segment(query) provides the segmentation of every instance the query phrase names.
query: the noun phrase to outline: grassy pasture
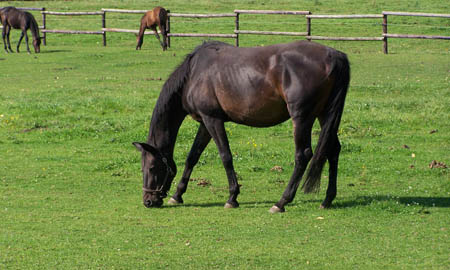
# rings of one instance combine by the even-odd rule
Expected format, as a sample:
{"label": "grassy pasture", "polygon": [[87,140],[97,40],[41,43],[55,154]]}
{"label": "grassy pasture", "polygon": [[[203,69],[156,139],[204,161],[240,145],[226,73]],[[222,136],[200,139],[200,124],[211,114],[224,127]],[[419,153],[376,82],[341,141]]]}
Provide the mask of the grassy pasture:
{"label": "grassy pasture", "polygon": [[[48,35],[48,45],[41,48],[41,54],[0,54],[0,269],[359,269],[446,269],[450,268],[449,253],[450,182],[449,169],[428,167],[433,160],[450,165],[450,127],[450,58],[448,41],[412,40],[389,40],[390,55],[383,55],[381,42],[321,42],[348,53],[352,67],[352,80],[339,133],[342,145],[338,182],[338,196],[331,210],[317,209],[325,194],[327,171],[323,174],[322,190],[317,194],[306,195],[299,193],[283,215],[270,215],[267,210],[280,198],[293,168],[292,124],[288,121],[275,127],[263,129],[251,128],[230,123],[226,125],[234,158],[234,163],[242,185],[238,209],[226,210],[222,208],[228,196],[226,175],[214,144],[208,146],[194,172],[182,206],[145,209],[141,202],[140,156],[130,142],[145,140],[151,113],[162,85],[174,68],[201,40],[197,38],[174,38],[170,49],[163,53],[153,36],[146,36],[142,51],[135,51],[134,35],[109,33],[107,47],[102,46],[100,36]],[[173,12],[186,13],[230,12],[234,9],[310,10],[315,14],[374,14],[383,10],[421,12],[450,13],[446,1],[358,1],[326,0],[300,1],[179,1],[151,2],[165,6]],[[148,9],[148,1],[95,1],[5,1],[1,5],[45,7],[57,11],[92,11],[107,8]],[[313,35],[380,35],[380,21],[353,20],[331,21],[313,21]],[[388,32],[448,35],[449,21],[440,19],[395,17]],[[305,26],[291,17],[269,16],[241,16],[242,29],[257,30],[261,24],[269,30],[294,31]],[[181,32],[225,32],[234,27],[232,19],[190,20],[173,21],[172,29]],[[181,127],[175,152],[179,174],[199,124],[188,117]],[[48,17],[48,24],[51,28],[97,30],[101,25],[98,17]],[[241,46],[263,45],[294,40],[290,37],[258,36],[241,36]],[[109,27],[138,28],[139,15],[111,15],[108,20]],[[10,36],[14,48],[20,34],[15,30]],[[319,129],[315,127],[312,142],[316,142]],[[275,166],[282,166],[282,171],[270,170]]]}

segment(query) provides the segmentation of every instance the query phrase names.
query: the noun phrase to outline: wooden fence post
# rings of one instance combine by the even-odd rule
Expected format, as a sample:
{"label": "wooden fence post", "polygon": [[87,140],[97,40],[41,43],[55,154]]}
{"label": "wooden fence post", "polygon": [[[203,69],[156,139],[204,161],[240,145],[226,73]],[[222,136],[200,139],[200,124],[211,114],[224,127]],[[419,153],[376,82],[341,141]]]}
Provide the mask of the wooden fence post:
{"label": "wooden fence post", "polygon": [[170,49],[171,45],[170,38],[169,32],[170,34],[170,10],[167,10],[168,16],[166,26],[167,41],[167,45]]}
{"label": "wooden fence post", "polygon": [[311,35],[311,19],[310,17],[306,17],[307,21],[307,38],[308,41],[311,41],[310,37],[309,39],[308,37],[312,36]]}
{"label": "wooden fence post", "polygon": [[387,26],[388,28],[387,21],[387,14],[383,14],[383,22],[382,26],[383,32],[383,50],[384,54],[388,54],[388,37],[386,35],[388,31]]}
{"label": "wooden fence post", "polygon": [[235,41],[236,47],[239,47],[239,32],[238,34],[239,28],[239,12],[236,12],[235,25],[236,40]]}
{"label": "wooden fence post", "polygon": [[[106,28],[106,13],[107,12],[103,11],[102,18],[102,28]],[[106,31],[103,31],[103,46],[106,46],[107,44],[106,35]]]}
{"label": "wooden fence post", "polygon": [[[43,29],[46,29],[46,14],[43,12],[42,11],[44,11],[47,9],[43,8],[42,9],[41,14],[42,14],[43,25]],[[42,33],[43,37],[42,35],[43,43],[45,45],[47,45],[46,38],[46,33],[44,32]]]}

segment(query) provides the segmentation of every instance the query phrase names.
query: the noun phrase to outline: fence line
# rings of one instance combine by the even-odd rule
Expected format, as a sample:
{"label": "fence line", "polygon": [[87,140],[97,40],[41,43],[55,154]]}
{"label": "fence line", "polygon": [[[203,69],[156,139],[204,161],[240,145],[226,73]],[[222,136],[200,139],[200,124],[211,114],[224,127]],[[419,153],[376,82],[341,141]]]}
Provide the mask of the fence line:
{"label": "fence line", "polygon": [[308,36],[309,34],[308,30],[305,32],[288,32],[264,31],[244,30],[240,30],[239,23],[239,15],[242,14],[265,15],[298,15],[303,16],[312,14],[310,11],[287,11],[265,10],[234,10],[235,16],[236,16],[235,23],[235,28],[234,32],[236,35],[236,46],[239,46],[239,35],[242,34],[266,35],[274,35],[297,36]]}
{"label": "fence line", "polygon": [[[168,40],[169,48],[170,46],[170,37],[207,37],[234,38],[237,46],[239,46],[239,35],[243,34],[258,35],[277,35],[304,36],[308,41],[315,40],[354,41],[383,41],[383,53],[388,54],[388,38],[438,39],[443,40],[450,40],[450,36],[432,35],[423,35],[395,33],[388,33],[388,16],[404,16],[421,17],[450,18],[450,14],[423,13],[407,12],[398,12],[384,11],[380,14],[352,15],[314,15],[309,11],[291,11],[269,10],[237,10],[233,13],[207,14],[171,13],[168,9],[168,20],[167,24]],[[102,8],[101,11],[93,12],[64,12],[48,11],[44,8],[35,8],[23,7],[18,9],[30,11],[40,11],[42,16],[42,26],[39,27],[42,32],[43,44],[46,45],[46,33],[52,33],[75,34],[90,34],[103,36],[103,45],[106,46],[106,32],[138,33],[139,31],[135,29],[106,28],[106,12],[115,13],[144,14],[149,10],[136,10],[116,9]],[[379,19],[382,18],[382,31],[381,36],[375,37],[336,37],[313,35],[311,33],[312,19]],[[258,30],[241,30],[239,23],[240,14],[267,15],[293,15],[304,16],[306,19],[306,32],[256,31]],[[207,33],[171,33],[170,24],[170,17],[199,18],[222,18],[226,17],[235,18],[235,28],[232,32],[227,34]],[[102,27],[100,31],[69,30],[47,29],[47,15],[58,16],[75,16],[98,15],[102,17]],[[145,34],[152,34],[150,31]]]}
{"label": "fence line", "polygon": [[[94,12],[65,12],[45,11],[41,11],[41,12],[43,16],[43,20],[45,23],[46,19],[47,14],[48,15],[65,16],[84,16],[101,15],[102,19],[102,28],[104,28],[106,23],[105,13],[104,11]],[[106,32],[102,30],[100,31],[96,31],[74,30],[68,30],[50,29],[46,29],[45,24],[44,22],[44,28],[42,31],[44,34],[49,33],[72,34],[77,34],[98,35],[102,35],[103,39],[103,46],[106,46]],[[46,37],[44,40],[46,46]]]}
{"label": "fence line", "polygon": [[[172,13],[168,9],[168,19],[166,27],[167,31],[168,43],[168,47],[170,47],[171,41],[171,37],[208,37],[231,38],[236,38],[236,34],[225,34],[203,33],[171,33],[171,22],[170,18],[173,17],[196,18],[216,18],[231,17],[235,17],[235,13],[211,14],[199,14],[177,13]],[[103,8],[102,10],[103,12],[120,13],[141,14],[145,14],[148,10],[135,10],[113,9],[107,9]],[[103,27],[102,30],[106,32],[136,33],[138,33],[138,30],[131,29],[113,28],[109,28]],[[152,34],[150,31],[145,34]]]}
{"label": "fence line", "polygon": [[306,15],[307,23],[307,28],[308,34],[306,38],[308,41],[315,40],[319,40],[342,41],[383,41],[385,37],[338,37],[316,36],[312,35],[311,32],[312,19],[376,19],[383,18],[383,15],[377,14],[367,14],[365,15]]}
{"label": "fence line", "polygon": [[441,36],[421,35],[398,34],[388,34],[388,15],[395,16],[402,16],[425,17],[433,17],[450,18],[450,14],[442,14],[422,13],[400,12],[396,12],[382,11],[383,21],[383,34],[382,32],[383,40],[383,50],[385,54],[388,54],[388,38],[404,38],[427,39],[439,39],[450,40],[450,36]]}

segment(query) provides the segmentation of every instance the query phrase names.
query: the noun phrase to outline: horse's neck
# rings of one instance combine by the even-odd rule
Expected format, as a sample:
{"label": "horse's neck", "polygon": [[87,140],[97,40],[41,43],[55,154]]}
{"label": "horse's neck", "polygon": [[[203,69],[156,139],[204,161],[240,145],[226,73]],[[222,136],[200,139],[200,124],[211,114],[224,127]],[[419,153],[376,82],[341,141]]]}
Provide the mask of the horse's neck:
{"label": "horse's neck", "polygon": [[187,114],[182,108],[181,97],[175,93],[170,97],[161,99],[161,96],[158,100],[152,115],[148,138],[148,143],[158,149],[162,153],[168,157],[173,157],[173,154],[175,143],[179,128]]}
{"label": "horse's neck", "polygon": [[29,28],[31,33],[32,33],[33,38],[35,41],[38,37],[39,39],[39,28],[36,21],[32,18],[30,18],[30,28]]}

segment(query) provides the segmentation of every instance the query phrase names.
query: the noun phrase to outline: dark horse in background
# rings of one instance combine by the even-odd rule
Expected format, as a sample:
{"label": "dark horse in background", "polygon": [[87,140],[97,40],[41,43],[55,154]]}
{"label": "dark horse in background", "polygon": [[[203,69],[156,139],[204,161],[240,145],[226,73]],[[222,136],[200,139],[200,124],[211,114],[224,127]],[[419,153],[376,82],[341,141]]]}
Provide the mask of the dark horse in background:
{"label": "dark horse in background", "polygon": [[[145,15],[141,19],[141,21],[139,33],[137,37],[137,43],[136,50],[140,50],[143,43],[145,29],[152,29],[156,37],[160,43],[164,52],[167,48],[167,28],[166,30],[167,22],[168,17],[167,12],[163,7],[155,7],[152,11],[147,11]],[[163,37],[162,43],[157,30],[157,25],[160,30]]]}
{"label": "dark horse in background", "polygon": [[[182,196],[185,192],[193,169],[203,151],[212,138],[216,143],[228,178],[230,196],[224,208],[234,208],[239,206],[237,199],[240,189],[233,165],[232,156],[224,125],[228,121],[255,127],[267,127],[279,124],[291,117],[293,123],[295,147],[295,167],[289,182],[280,200],[271,208],[270,212],[283,212],[285,205],[293,200],[300,182],[310,160],[312,160],[303,186],[304,193],[318,191],[322,170],[327,158],[329,163],[329,182],[325,199],[321,204],[322,209],[330,207],[337,192],[336,185],[339,153],[341,148],[337,133],[343,111],[347,91],[350,79],[350,66],[345,54],[331,48],[313,42],[300,41],[291,43],[273,45],[264,47],[242,48],[219,42],[208,42],[198,46],[170,76],[163,86],[152,115],[147,143],[133,143],[142,154],[143,190],[143,202],[146,207],[158,207],[162,205],[176,173],[176,167],[173,157],[174,148],[178,131],[185,117],[189,115],[200,123],[195,139],[185,164],[185,168],[175,194],[169,199],[169,204],[183,203]],[[311,130],[317,117],[321,126],[318,144],[313,155],[311,144]]]}
{"label": "dark horse in background", "polygon": [[39,28],[37,23],[35,19],[31,13],[17,9],[14,7],[6,7],[0,10],[0,20],[3,25],[2,37],[4,44],[4,48],[6,52],[13,52],[11,48],[10,39],[10,32],[11,28],[18,29],[22,30],[22,32],[17,45],[17,52],[19,52],[20,44],[24,36],[26,41],[27,49],[28,53],[31,53],[29,47],[27,31],[29,29],[32,34],[33,40],[33,44],[35,52],[38,53],[40,52],[41,39],[39,35]]}

